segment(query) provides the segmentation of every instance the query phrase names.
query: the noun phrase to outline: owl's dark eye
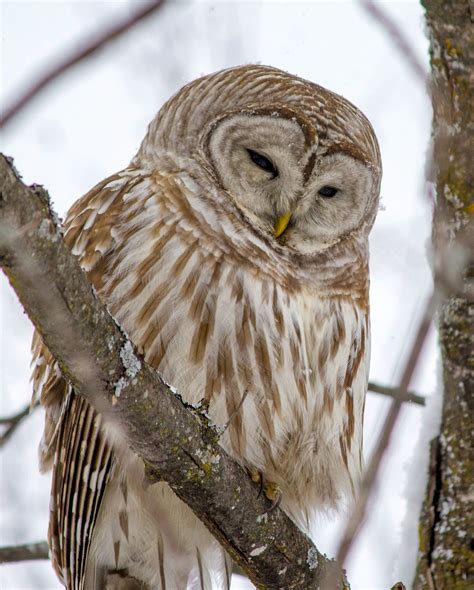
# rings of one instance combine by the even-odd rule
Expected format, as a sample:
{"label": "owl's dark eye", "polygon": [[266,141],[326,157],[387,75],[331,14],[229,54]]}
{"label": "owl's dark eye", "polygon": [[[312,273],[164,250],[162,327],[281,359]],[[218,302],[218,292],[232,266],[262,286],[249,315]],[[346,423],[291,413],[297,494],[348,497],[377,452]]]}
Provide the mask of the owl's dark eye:
{"label": "owl's dark eye", "polygon": [[325,198],[330,198],[334,196],[338,191],[338,189],[330,186],[323,186],[318,192],[319,195]]}
{"label": "owl's dark eye", "polygon": [[246,149],[253,163],[257,165],[260,168],[266,171],[271,173],[273,178],[276,178],[278,175],[278,170],[270,160],[264,156],[250,149]]}

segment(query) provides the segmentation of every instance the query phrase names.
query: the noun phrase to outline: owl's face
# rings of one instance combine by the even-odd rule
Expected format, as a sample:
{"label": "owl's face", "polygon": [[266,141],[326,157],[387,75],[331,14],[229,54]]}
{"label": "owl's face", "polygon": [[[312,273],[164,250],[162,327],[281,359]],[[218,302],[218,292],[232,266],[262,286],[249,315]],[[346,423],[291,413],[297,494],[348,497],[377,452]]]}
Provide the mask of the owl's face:
{"label": "owl's face", "polygon": [[208,156],[222,187],[251,223],[270,236],[280,245],[304,253],[315,252],[332,244],[360,227],[365,218],[368,205],[376,183],[371,169],[354,151],[343,146],[330,150],[318,150],[318,142],[308,142],[308,135],[296,117],[283,116],[276,110],[270,114],[234,113],[220,120],[211,130],[208,137]]}
{"label": "owl's face", "polygon": [[275,248],[308,255],[351,237],[366,239],[374,220],[377,209],[381,171],[380,155],[376,138],[369,122],[361,112],[347,100],[313,83],[268,66],[250,65],[224,70],[196,80],[184,87],[164,105],[151,125],[137,156],[141,163],[153,167],[157,155],[164,153],[180,161],[176,166],[203,180],[203,190],[213,187],[207,194],[217,194],[229,200],[232,208],[237,208],[253,229],[264,234]]}

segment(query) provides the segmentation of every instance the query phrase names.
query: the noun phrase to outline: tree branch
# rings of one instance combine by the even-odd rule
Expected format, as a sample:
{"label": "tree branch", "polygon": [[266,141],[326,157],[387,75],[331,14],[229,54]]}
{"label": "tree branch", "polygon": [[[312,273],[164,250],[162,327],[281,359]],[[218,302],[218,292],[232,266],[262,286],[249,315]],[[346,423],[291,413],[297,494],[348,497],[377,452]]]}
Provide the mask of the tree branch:
{"label": "tree branch", "polygon": [[430,48],[432,83],[434,178],[436,185],[436,203],[433,226],[435,284],[442,299],[437,322],[442,366],[443,402],[440,436],[432,441],[427,488],[420,516],[418,564],[413,586],[415,590],[452,588],[466,590],[472,588],[474,570],[472,497],[474,486],[474,457],[472,451],[472,419],[474,408],[474,206],[473,198],[474,178],[474,144],[471,137],[474,124],[474,6],[467,0],[423,0]]}
{"label": "tree branch", "polygon": [[0,418],[0,449],[7,442],[24,419],[27,418],[34,409],[36,405],[27,404],[24,408],[14,415],[7,417]]}
{"label": "tree branch", "polygon": [[[10,161],[0,156],[0,262],[27,313],[60,366],[62,373],[71,383],[77,393],[83,396],[109,421],[114,421],[132,449],[144,462],[148,479],[152,482],[164,479],[182,501],[186,502],[258,588],[323,588],[340,589],[345,587],[345,577],[334,561],[328,560],[279,508],[268,512],[270,504],[266,498],[258,496],[258,489],[245,472],[219,445],[219,432],[199,410],[187,404],[143,361],[133,345],[96,296],[76,260],[65,245],[45,191],[39,186],[26,187],[17,176]],[[337,580],[327,587],[327,579]]]}
{"label": "tree branch", "polygon": [[135,25],[150,15],[164,4],[164,0],[152,0],[135,11],[123,21],[114,24],[109,28],[102,31],[97,35],[91,36],[79,44],[79,48],[68,53],[66,57],[46,72],[29,86],[23,94],[2,110],[4,112],[0,116],[0,128],[4,126],[9,122],[28,104],[49,85],[60,77],[67,71],[85,59],[94,55],[97,51],[129,30]]}
{"label": "tree branch", "polygon": [[402,29],[386,10],[373,0],[359,0],[360,4],[365,10],[380,26],[387,34],[414,74],[417,78],[427,85],[429,81],[428,73],[423,65],[418,58],[409,40]]}
{"label": "tree branch", "polygon": [[372,392],[387,396],[393,398],[401,400],[403,402],[411,402],[420,405],[424,406],[426,401],[424,397],[419,395],[414,392],[410,391],[404,392],[399,389],[395,387],[384,386],[373,382],[368,382],[368,390]]}
{"label": "tree branch", "polygon": [[12,563],[21,561],[38,560],[44,560],[49,559],[49,549],[46,541],[19,545],[0,547],[0,564],[7,563]]}

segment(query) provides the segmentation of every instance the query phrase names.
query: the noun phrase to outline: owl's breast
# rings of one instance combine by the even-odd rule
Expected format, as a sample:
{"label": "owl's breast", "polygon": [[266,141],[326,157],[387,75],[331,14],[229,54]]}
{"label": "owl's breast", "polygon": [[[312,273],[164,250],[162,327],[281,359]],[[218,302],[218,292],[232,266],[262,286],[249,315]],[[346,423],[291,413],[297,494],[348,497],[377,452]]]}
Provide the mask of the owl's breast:
{"label": "owl's breast", "polygon": [[104,292],[112,311],[153,366],[191,403],[207,402],[212,419],[218,424],[228,426],[221,440],[222,445],[242,463],[258,469],[282,488],[284,497],[294,499],[295,504],[333,505],[353,487],[360,471],[363,405],[368,375],[368,314],[349,299],[321,297],[305,287],[288,289],[284,282],[260,270],[258,265],[246,264],[177,219],[160,211],[151,229],[129,234],[128,241],[110,266],[115,271],[105,285]]}

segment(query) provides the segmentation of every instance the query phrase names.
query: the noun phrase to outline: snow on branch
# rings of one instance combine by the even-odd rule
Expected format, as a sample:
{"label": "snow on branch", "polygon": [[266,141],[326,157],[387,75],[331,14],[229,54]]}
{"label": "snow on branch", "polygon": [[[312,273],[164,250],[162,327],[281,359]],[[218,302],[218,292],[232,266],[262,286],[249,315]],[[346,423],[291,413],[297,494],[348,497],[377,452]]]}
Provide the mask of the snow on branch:
{"label": "snow on branch", "polygon": [[114,422],[134,452],[143,460],[149,482],[166,481],[181,500],[187,503],[258,588],[339,589],[347,587],[344,574],[336,563],[320,553],[313,544],[279,508],[269,511],[270,502],[258,493],[258,488],[243,469],[219,446],[219,432],[199,410],[185,403],[140,356],[128,338],[95,295],[76,259],[63,242],[61,231],[45,190],[37,185],[28,188],[21,181],[10,160],[0,155],[0,264],[34,325],[77,393],[87,399],[106,420]]}

